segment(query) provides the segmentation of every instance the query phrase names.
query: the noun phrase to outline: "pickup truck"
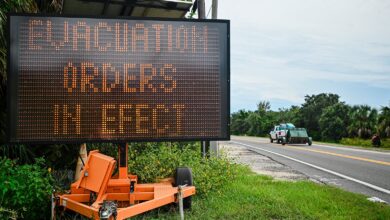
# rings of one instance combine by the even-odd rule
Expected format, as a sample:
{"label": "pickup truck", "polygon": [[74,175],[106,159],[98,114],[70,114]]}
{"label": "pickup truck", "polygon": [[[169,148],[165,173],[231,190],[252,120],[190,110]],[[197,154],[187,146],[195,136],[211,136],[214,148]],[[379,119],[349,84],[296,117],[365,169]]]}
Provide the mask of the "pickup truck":
{"label": "pickup truck", "polygon": [[274,127],[274,130],[270,131],[270,141],[272,144],[275,140],[278,143],[282,143],[284,146],[286,143],[293,144],[306,144],[306,143],[310,146],[312,143],[312,138],[308,136],[307,132],[305,128],[297,128],[291,123],[285,123],[281,124]]}
{"label": "pickup truck", "polygon": [[276,125],[274,128],[274,130],[270,131],[270,140],[272,144],[274,140],[275,141],[278,143],[280,143],[281,142],[283,137],[286,137],[287,132],[287,128],[295,128],[295,126],[294,125],[290,123],[288,123],[284,124]]}

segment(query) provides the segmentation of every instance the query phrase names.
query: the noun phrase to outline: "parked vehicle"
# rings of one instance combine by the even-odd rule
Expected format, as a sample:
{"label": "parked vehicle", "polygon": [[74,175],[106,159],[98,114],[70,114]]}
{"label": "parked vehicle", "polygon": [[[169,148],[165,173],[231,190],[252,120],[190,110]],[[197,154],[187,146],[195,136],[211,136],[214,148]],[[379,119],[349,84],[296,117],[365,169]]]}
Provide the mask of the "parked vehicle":
{"label": "parked vehicle", "polygon": [[291,123],[285,123],[281,124],[274,127],[274,130],[270,131],[270,141],[272,144],[275,140],[278,143],[282,143],[282,145],[285,145],[286,143],[291,144],[308,144],[310,147],[312,144],[312,138],[308,136],[308,134],[305,128],[297,128]]}

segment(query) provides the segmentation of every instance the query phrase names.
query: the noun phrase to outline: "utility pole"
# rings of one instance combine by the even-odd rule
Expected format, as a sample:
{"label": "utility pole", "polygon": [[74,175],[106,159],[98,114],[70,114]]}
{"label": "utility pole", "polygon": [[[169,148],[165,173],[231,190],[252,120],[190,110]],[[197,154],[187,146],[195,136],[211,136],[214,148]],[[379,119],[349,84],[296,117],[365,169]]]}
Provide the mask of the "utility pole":
{"label": "utility pole", "polygon": [[205,19],[205,1],[203,0],[198,0],[198,19]]}
{"label": "utility pole", "polygon": [[[218,157],[219,155],[219,149],[218,142],[216,141],[211,141],[209,146],[210,146],[211,151],[213,155]],[[212,19],[217,19],[218,11],[218,0],[212,0]]]}
{"label": "utility pole", "polygon": [[218,15],[218,0],[212,0],[212,19],[217,19]]}

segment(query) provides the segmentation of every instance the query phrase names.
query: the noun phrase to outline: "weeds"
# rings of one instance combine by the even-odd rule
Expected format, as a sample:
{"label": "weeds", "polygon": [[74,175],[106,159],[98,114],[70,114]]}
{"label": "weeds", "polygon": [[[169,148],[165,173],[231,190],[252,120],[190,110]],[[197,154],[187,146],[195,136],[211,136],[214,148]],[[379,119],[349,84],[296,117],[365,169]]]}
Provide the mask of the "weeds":
{"label": "weeds", "polygon": [[[0,159],[0,207],[2,207],[2,213],[9,213],[11,217],[16,215],[12,214],[15,212],[18,217],[28,219],[41,219],[45,216],[49,216],[50,208],[50,196],[52,192],[52,179],[49,171],[45,168],[43,159],[36,159],[36,163],[31,165],[18,165],[13,161],[9,159]],[[6,211],[8,210],[13,210],[10,212]]]}
{"label": "weeds", "polygon": [[200,148],[200,144],[193,142],[195,143],[156,143],[134,144],[130,145],[129,154],[129,168],[130,172],[138,175],[141,182],[154,182],[164,178],[173,176],[176,167],[191,167],[195,184],[198,196],[206,196],[211,190],[218,191],[223,184],[233,179],[237,173],[236,165],[232,164],[226,156],[203,158],[201,157]]}
{"label": "weeds", "polygon": [[[356,146],[369,147],[373,147],[370,139],[369,139],[351,138],[343,138],[340,140],[340,144],[347,145]],[[381,139],[381,144],[380,148],[390,148],[390,139]]]}

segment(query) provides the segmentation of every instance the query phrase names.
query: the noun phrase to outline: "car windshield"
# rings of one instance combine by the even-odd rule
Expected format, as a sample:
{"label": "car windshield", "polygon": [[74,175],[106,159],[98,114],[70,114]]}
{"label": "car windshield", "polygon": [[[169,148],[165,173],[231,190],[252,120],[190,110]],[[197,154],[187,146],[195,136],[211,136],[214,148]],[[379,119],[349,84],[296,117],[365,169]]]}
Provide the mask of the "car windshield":
{"label": "car windshield", "polygon": [[284,130],[294,128],[296,127],[291,123],[287,123],[285,124],[280,124],[279,129],[280,130]]}

